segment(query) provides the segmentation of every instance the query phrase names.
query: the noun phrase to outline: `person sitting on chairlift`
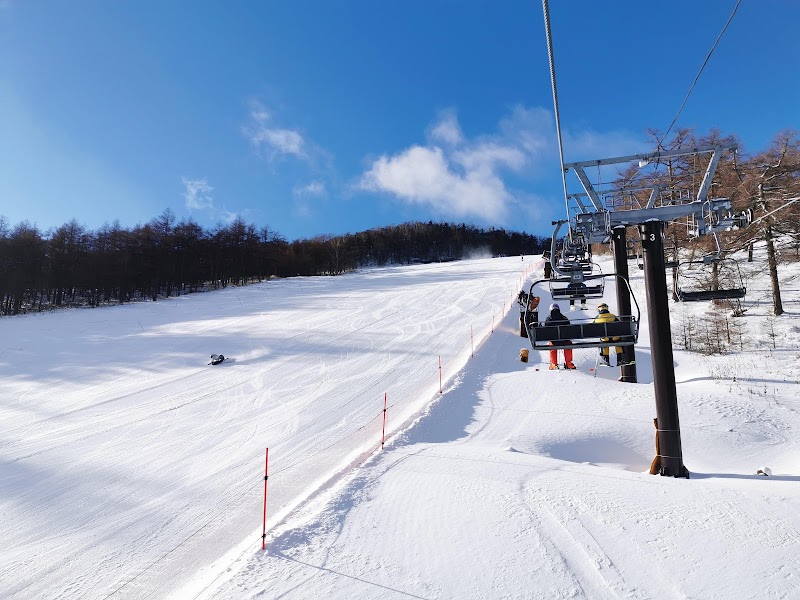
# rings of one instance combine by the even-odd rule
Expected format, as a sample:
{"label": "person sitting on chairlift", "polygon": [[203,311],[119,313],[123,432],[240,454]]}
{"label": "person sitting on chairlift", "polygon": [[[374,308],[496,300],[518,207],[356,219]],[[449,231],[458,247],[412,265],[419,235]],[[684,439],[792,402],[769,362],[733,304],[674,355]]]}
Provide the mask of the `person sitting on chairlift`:
{"label": "person sitting on chairlift", "polygon": [[[570,321],[561,313],[560,306],[556,303],[550,304],[550,312],[545,321],[545,326],[565,325],[569,325]],[[564,355],[564,365],[565,369],[577,369],[573,362],[573,350],[570,348],[564,348],[562,351]],[[554,370],[558,369],[558,349],[549,350],[550,364],[549,369]],[[549,345],[556,346],[562,346],[571,344],[571,340],[558,340],[549,342]]]}
{"label": "person sitting on chairlift", "polygon": [[530,296],[528,304],[528,311],[530,315],[530,325],[534,327],[539,327],[538,307],[540,300],[540,296]]}
{"label": "person sitting on chairlift", "polygon": [[580,294],[587,290],[587,286],[582,282],[570,282],[566,287],[570,295],[569,305],[570,303],[570,311],[578,310],[575,306],[575,300],[580,298],[580,310],[587,310],[586,297]]}
{"label": "person sitting on chairlift", "polygon": [[[605,303],[601,303],[597,306],[598,316],[592,321],[595,323],[606,323],[620,320],[614,314],[609,311],[609,306]],[[623,366],[629,363],[623,357],[623,348],[619,346],[615,346],[617,366]],[[601,360],[606,366],[610,366],[609,347],[604,347],[600,349],[600,356]],[[602,342],[619,341],[619,337],[601,338]]]}

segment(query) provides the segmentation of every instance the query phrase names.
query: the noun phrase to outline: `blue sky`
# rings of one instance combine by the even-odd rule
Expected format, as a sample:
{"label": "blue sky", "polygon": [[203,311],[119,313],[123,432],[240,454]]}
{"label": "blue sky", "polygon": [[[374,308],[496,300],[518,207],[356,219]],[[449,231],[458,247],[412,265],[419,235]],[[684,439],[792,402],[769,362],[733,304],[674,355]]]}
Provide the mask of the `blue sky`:
{"label": "blue sky", "polygon": [[[413,220],[444,220],[549,234],[551,220],[562,216],[563,208],[541,3],[533,0],[335,0],[205,2],[0,0],[0,214],[13,224],[29,219],[44,231],[74,218],[92,230],[117,218],[125,227],[148,221],[170,207],[179,219],[191,217],[208,229],[238,216],[292,239],[351,232]],[[552,0],[551,13],[566,160],[583,160],[651,150],[645,130],[668,128],[707,53],[735,5],[735,0],[676,0],[672,2]],[[800,70],[796,66],[800,3],[793,0],[744,0],[698,83],[677,125],[704,133],[713,127],[739,135],[746,151],[762,150],[782,128],[800,128]]]}

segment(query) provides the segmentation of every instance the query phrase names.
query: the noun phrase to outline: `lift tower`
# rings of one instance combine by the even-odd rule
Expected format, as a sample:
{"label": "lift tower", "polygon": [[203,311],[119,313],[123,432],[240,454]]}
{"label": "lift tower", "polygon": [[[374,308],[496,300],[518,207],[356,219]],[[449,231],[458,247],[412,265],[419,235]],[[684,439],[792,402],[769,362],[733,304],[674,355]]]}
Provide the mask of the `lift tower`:
{"label": "lift tower", "polygon": [[[627,227],[637,227],[642,243],[654,380],[659,447],[657,470],[659,474],[677,477],[688,477],[689,473],[683,463],[672,347],[663,240],[664,224],[685,217],[694,235],[717,235],[721,231],[749,224],[749,215],[733,215],[731,201],[727,198],[709,199],[708,195],[716,168],[723,154],[735,150],[735,145],[710,146],[563,164],[565,173],[573,170],[585,191],[566,195],[570,214],[570,229],[589,243],[613,243],[615,266],[618,275],[627,274],[627,264],[625,231]],[[677,157],[689,157],[710,155],[702,180],[697,190],[664,189],[655,182],[659,179],[642,177],[642,186],[593,184],[587,175],[586,169],[637,162],[639,167],[663,165],[665,160]],[[620,313],[630,304],[627,290],[619,287],[617,293]],[[622,381],[636,381],[635,370],[622,371]]]}

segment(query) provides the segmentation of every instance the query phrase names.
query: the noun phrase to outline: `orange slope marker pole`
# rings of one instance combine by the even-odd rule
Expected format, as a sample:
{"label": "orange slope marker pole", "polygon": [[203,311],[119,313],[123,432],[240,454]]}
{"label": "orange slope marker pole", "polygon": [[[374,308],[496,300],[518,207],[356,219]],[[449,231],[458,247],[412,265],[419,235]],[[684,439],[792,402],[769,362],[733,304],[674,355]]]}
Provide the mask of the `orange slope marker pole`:
{"label": "orange slope marker pole", "polygon": [[381,445],[381,450],[385,449],[384,448],[385,436],[385,430],[387,414],[387,394],[385,391],[384,397],[383,420],[382,436]]}
{"label": "orange slope marker pole", "polygon": [[263,519],[262,534],[262,550],[265,550],[266,528],[266,520],[267,498],[268,470],[268,463],[269,449],[266,448],[265,466],[264,485]]}

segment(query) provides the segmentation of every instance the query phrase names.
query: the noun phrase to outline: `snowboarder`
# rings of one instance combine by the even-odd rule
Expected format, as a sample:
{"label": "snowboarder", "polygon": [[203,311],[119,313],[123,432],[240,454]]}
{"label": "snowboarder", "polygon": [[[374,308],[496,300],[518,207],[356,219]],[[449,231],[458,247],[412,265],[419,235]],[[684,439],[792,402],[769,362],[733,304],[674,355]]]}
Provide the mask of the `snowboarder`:
{"label": "snowboarder", "polygon": [[211,361],[207,364],[211,365],[215,365],[219,364],[225,360],[225,359],[224,355],[218,354],[212,354],[211,356],[210,354]]}
{"label": "snowboarder", "polygon": [[[593,323],[606,323],[620,320],[614,314],[610,312],[608,305],[605,303],[600,303],[597,307],[598,314]],[[604,347],[600,349],[600,356],[602,363],[606,366],[610,366],[610,358],[609,347]],[[628,363],[623,357],[623,348],[619,346],[615,346],[616,354],[617,366],[623,366]],[[619,341],[619,337],[601,338],[602,342]]]}
{"label": "snowboarder", "polygon": [[[545,321],[545,326],[556,325],[569,325],[570,321],[561,313],[560,306],[556,303],[550,304],[550,312]],[[564,348],[562,351],[564,355],[564,367],[567,369],[577,369],[572,361],[573,357],[573,352],[571,348]],[[553,370],[558,369],[558,349],[549,350],[550,360],[549,370]],[[571,340],[559,340],[549,342],[549,345],[556,346],[562,346],[571,344]]]}

